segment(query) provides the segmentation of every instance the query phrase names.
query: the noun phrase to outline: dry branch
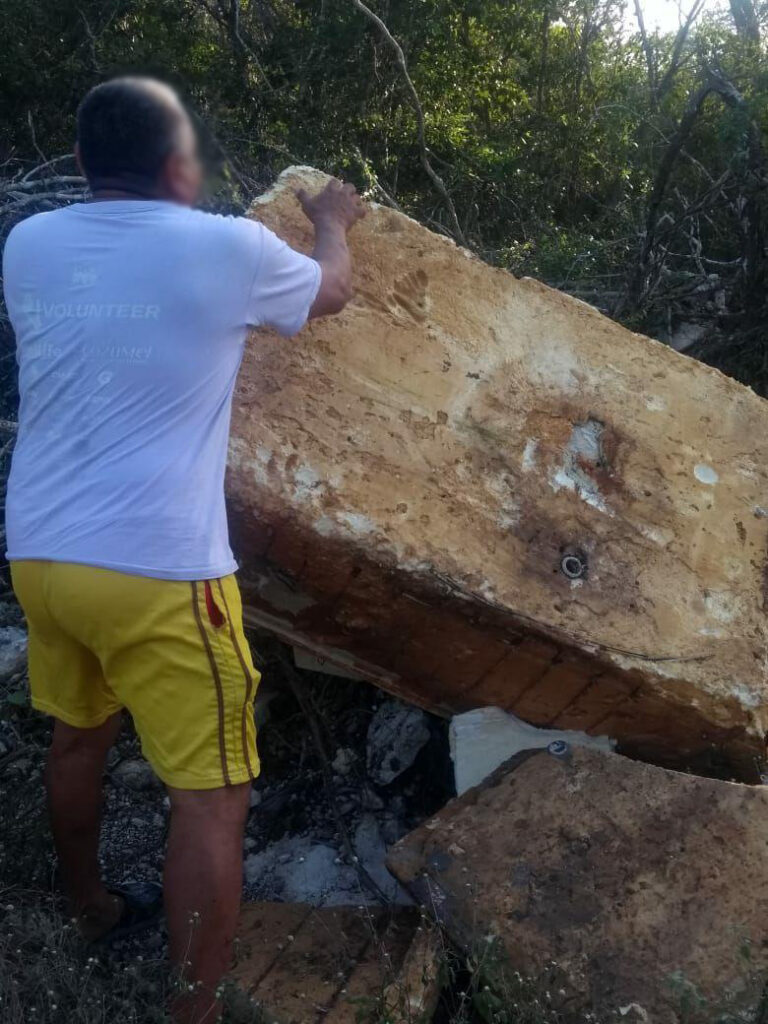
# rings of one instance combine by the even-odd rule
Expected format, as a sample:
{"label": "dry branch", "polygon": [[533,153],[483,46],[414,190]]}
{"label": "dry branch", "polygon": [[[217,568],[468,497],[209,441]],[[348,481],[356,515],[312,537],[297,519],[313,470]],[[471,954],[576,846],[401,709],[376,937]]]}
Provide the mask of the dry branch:
{"label": "dry branch", "polygon": [[453,201],[442,179],[434,169],[429,157],[429,152],[426,142],[425,119],[423,109],[415,86],[409,73],[404,53],[400,44],[395,38],[381,18],[376,14],[361,0],[352,0],[353,5],[364,14],[377,28],[394,52],[408,90],[417,120],[417,135],[422,167],[444,202],[450,217],[455,238],[464,246],[469,246],[461,227]]}

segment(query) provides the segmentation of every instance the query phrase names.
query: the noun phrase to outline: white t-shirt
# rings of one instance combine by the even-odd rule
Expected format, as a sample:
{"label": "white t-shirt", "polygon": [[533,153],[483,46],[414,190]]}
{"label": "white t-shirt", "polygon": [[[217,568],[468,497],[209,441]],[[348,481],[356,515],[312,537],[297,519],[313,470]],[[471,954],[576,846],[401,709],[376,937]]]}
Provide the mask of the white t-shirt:
{"label": "white t-shirt", "polygon": [[11,230],[2,260],[5,297],[16,337],[20,393],[19,428],[7,492],[7,557],[85,563],[149,577],[188,580],[220,577],[237,568],[229,544],[223,488],[232,396],[249,325],[269,325],[288,336],[302,328],[320,286],[320,264],[290,248],[262,225],[245,219],[213,215],[162,201],[123,200],[83,203],[30,217]]}

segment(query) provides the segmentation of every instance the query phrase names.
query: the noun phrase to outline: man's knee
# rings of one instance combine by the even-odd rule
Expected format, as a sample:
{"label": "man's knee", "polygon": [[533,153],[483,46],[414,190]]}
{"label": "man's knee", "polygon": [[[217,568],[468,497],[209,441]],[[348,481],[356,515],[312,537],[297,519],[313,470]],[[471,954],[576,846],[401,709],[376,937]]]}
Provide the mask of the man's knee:
{"label": "man's knee", "polygon": [[49,756],[52,761],[63,759],[79,758],[103,759],[115,740],[120,728],[120,713],[112,716],[99,726],[92,728],[80,728],[69,725],[57,719],[55,723]]}
{"label": "man's knee", "polygon": [[186,790],[168,787],[168,792],[171,804],[172,814],[194,817],[198,816],[211,827],[217,825],[224,827],[241,827],[244,823],[248,812],[251,787],[250,781],[245,783],[205,790]]}

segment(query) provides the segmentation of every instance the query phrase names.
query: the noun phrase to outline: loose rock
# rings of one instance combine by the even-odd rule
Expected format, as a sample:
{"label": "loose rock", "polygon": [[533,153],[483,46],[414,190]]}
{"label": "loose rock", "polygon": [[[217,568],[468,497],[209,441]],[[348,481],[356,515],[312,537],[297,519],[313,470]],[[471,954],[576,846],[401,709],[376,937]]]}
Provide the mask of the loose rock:
{"label": "loose rock", "polygon": [[162,784],[147,761],[140,759],[132,759],[123,761],[114,768],[112,774],[117,781],[130,789],[138,791],[145,791],[162,788]]}
{"label": "loose rock", "polygon": [[367,770],[372,780],[380,785],[387,785],[393,781],[413,764],[419,752],[430,739],[429,724],[424,713],[418,709],[406,706],[396,701],[387,701],[377,709],[369,725],[367,740]]}
{"label": "loose rock", "polygon": [[13,626],[0,627],[0,682],[6,681],[16,674],[23,671],[26,667],[27,655],[27,634],[23,629]]}

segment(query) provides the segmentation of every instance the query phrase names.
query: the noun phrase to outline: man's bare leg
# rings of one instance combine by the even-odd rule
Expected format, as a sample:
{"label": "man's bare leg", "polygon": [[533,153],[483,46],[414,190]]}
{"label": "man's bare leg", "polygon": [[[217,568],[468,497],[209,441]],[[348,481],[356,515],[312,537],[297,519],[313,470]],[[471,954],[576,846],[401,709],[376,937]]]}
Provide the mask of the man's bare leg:
{"label": "man's bare leg", "polygon": [[102,777],[107,753],[119,732],[121,717],[119,713],[110,717],[103,725],[89,729],[75,728],[56,719],[46,770],[46,778],[49,812],[63,888],[70,902],[72,913],[78,918],[83,935],[90,939],[99,937],[116,923],[122,911],[122,900],[108,893],[103,882],[98,861],[98,849],[103,800]]}
{"label": "man's bare leg", "polygon": [[164,887],[171,963],[180,969],[185,984],[195,989],[179,994],[171,1007],[173,1019],[180,1024],[211,1024],[218,1019],[220,1008],[216,993],[219,982],[231,966],[232,948],[238,917],[242,885],[243,835],[249,805],[250,783],[210,790],[183,790],[168,788],[171,804],[171,823],[165,867]]}

